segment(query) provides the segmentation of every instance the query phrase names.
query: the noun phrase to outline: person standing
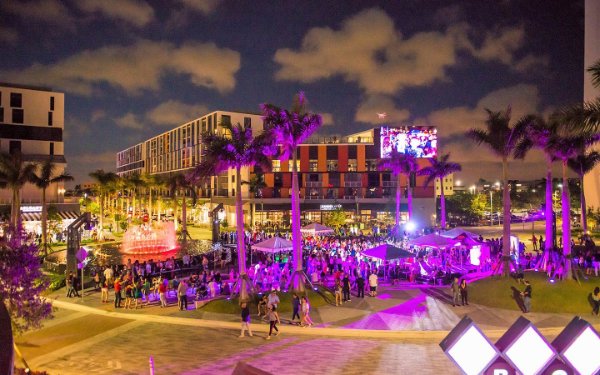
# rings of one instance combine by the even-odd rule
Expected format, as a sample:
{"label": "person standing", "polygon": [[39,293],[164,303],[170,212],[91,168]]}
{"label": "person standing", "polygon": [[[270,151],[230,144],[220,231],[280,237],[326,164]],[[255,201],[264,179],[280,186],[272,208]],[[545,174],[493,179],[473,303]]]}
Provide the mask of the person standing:
{"label": "person standing", "polygon": [[302,296],[301,307],[302,315],[301,322],[301,327],[312,326],[313,322],[309,315],[310,311],[310,305],[306,296]]}
{"label": "person standing", "polygon": [[370,293],[369,293],[371,297],[375,297],[377,295],[377,291],[378,281],[377,274],[374,272],[372,272],[369,277],[369,281]]}
{"label": "person standing", "polygon": [[467,284],[466,279],[462,279],[460,283],[459,288],[461,299],[462,305],[468,305],[468,299]]}
{"label": "person standing", "polygon": [[364,298],[365,281],[362,275],[363,274],[359,272],[358,275],[358,277],[356,281],[357,289],[357,297],[360,298]]}
{"label": "person standing", "polygon": [[121,300],[122,302],[122,297],[121,292],[122,286],[120,278],[115,279],[114,287],[114,291],[115,295],[114,306],[116,308],[120,308]]}
{"label": "person standing", "polygon": [[538,250],[537,243],[538,245],[538,240],[536,236],[534,235],[536,234],[533,234],[532,239],[531,239],[533,247],[533,251],[537,251]]}
{"label": "person standing", "polygon": [[343,304],[342,295],[342,285],[341,280],[337,279],[335,282],[334,292],[335,294],[336,306],[342,305]]}
{"label": "person standing", "polygon": [[457,277],[455,277],[451,285],[451,291],[453,295],[453,305],[454,307],[459,303],[460,293],[459,281]]}
{"label": "person standing", "polygon": [[166,279],[159,282],[158,289],[159,294],[160,306],[161,308],[166,307],[167,307],[167,301],[166,297],[167,287],[167,281]]}
{"label": "person standing", "polygon": [[250,310],[247,303],[243,302],[241,305],[241,333],[239,337],[241,338],[245,337],[245,333],[246,329],[248,331],[248,335],[252,338],[253,334],[250,327]]}
{"label": "person standing", "polygon": [[277,322],[280,323],[280,319],[279,315],[277,311],[280,300],[276,292],[277,291],[273,289],[269,295],[268,298],[268,306],[273,312],[276,316],[277,318]]}
{"label": "person standing", "polygon": [[68,298],[72,298],[74,296],[75,292],[73,285],[73,274],[71,271],[66,278],[67,296]]}
{"label": "person standing", "polygon": [[525,285],[525,290],[520,294],[523,296],[525,313],[529,313],[531,311],[531,307],[532,289],[530,282],[527,280],[524,281]]}
{"label": "person standing", "polygon": [[269,308],[268,314],[268,318],[270,325],[269,333],[267,337],[266,336],[266,340],[269,340],[271,338],[273,329],[276,331],[276,336],[280,335],[279,334],[279,331],[277,327],[278,317],[276,313],[273,309],[271,305]]}
{"label": "person standing", "polygon": [[350,296],[350,281],[349,277],[347,273],[344,273],[344,276],[342,280],[343,301],[344,302],[349,302],[351,301]]}
{"label": "person standing", "polygon": [[294,292],[292,299],[292,306],[293,310],[292,321],[296,318],[297,316],[300,321],[299,309],[300,311],[300,300],[297,294],[295,293]]}
{"label": "person standing", "polygon": [[102,284],[101,291],[101,299],[102,303],[107,303],[108,301],[108,289],[109,291],[108,284],[108,283],[105,279]]}
{"label": "person standing", "polygon": [[187,294],[188,286],[186,281],[182,279],[177,288],[177,292],[179,299],[179,309],[183,311],[183,310],[187,310]]}

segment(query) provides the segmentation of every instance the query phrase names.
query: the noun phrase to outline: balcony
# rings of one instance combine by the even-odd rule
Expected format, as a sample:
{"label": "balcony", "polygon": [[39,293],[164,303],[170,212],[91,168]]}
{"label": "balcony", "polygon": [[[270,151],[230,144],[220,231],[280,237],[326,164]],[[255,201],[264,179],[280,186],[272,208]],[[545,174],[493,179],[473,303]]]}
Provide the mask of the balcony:
{"label": "balcony", "polygon": [[362,187],[362,181],[345,181],[344,183],[344,187]]}
{"label": "balcony", "polygon": [[383,187],[396,187],[397,185],[397,181],[383,181],[382,184]]}
{"label": "balcony", "polygon": [[308,187],[322,187],[322,181],[306,181],[305,186]]}

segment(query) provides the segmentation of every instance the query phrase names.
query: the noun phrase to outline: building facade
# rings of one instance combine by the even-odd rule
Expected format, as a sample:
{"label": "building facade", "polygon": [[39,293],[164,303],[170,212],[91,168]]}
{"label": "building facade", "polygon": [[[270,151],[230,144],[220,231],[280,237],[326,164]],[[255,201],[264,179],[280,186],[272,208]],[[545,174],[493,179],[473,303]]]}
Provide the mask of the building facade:
{"label": "building facade", "polygon": [[[24,162],[41,163],[50,159],[56,166],[56,175],[65,172],[66,164],[63,136],[64,130],[64,93],[54,91],[48,88],[0,83],[0,152],[12,154],[20,153]],[[26,184],[21,193],[22,204],[35,206],[41,202],[41,191],[31,184]],[[64,185],[59,182],[49,187],[46,192],[47,202],[53,204],[62,204],[64,200]],[[3,189],[0,193],[0,204],[9,205],[12,197],[10,191]]]}
{"label": "building facade", "polygon": [[[399,186],[391,172],[378,170],[378,163],[388,144],[383,141],[382,132],[388,132],[387,128],[376,128],[344,137],[329,137],[308,139],[298,148],[297,161],[300,192],[300,206],[303,222],[323,222],[331,211],[341,209],[347,213],[349,221],[364,223],[373,220],[392,220],[395,214],[395,188],[402,189],[402,219],[407,220],[407,199],[409,178],[403,175]],[[116,158],[117,172],[121,177],[132,173],[165,174],[189,171],[201,161],[202,155],[201,134],[205,131],[220,131],[220,124],[229,122],[243,124],[252,128],[256,134],[264,130],[261,115],[221,111],[216,111],[131,147],[118,153]],[[266,186],[250,194],[248,185],[242,185],[245,217],[250,222],[250,211],[254,212],[255,223],[279,225],[289,224],[291,209],[290,203],[292,180],[292,160],[273,159],[271,171],[262,171],[258,167],[244,168],[242,172],[242,180],[249,181],[252,176],[260,176]],[[213,178],[209,184],[198,188],[197,195],[201,198],[209,199],[212,205],[222,203],[225,207],[227,223],[235,225],[235,173],[231,170]],[[431,226],[435,211],[434,186],[424,186],[425,176],[412,177],[413,219],[421,226]],[[425,158],[419,158],[418,163],[422,166],[430,165]]]}

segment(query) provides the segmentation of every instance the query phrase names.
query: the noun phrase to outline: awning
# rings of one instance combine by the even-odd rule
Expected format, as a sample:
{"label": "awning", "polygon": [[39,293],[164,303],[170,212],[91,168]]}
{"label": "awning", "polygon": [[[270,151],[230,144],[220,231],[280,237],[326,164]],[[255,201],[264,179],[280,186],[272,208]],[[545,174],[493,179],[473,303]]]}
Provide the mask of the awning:
{"label": "awning", "polygon": [[[23,221],[41,221],[41,212],[24,212],[20,214]],[[79,213],[75,211],[65,211],[61,212],[58,212],[58,216],[63,220],[73,220],[79,217]]]}

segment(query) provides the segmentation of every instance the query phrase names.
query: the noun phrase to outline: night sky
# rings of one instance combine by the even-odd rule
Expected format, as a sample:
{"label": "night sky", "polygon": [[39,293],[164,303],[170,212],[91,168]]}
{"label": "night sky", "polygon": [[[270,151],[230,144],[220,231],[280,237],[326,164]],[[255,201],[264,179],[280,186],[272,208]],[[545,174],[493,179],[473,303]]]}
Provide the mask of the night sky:
{"label": "night sky", "polygon": [[[99,168],[115,170],[115,152],[216,109],[258,112],[260,103],[267,102],[289,107],[294,93],[303,89],[310,102],[310,110],[323,114],[324,126],[319,133],[344,135],[382,124],[434,125],[439,127],[441,152],[451,152],[453,160],[464,164],[460,179],[470,184],[480,178],[499,179],[500,164],[492,156],[463,138],[468,128],[483,126],[484,108],[499,110],[511,105],[514,120],[527,113],[549,114],[555,108],[582,100],[584,1],[431,1],[425,0],[345,1],[93,0],[39,0],[29,1],[1,0],[0,5],[0,81],[47,86],[66,93],[65,144],[69,170],[80,184],[90,180],[86,173]],[[510,178],[543,178],[542,157],[533,153],[525,162],[513,162]],[[377,112],[387,112],[386,120],[378,119]]]}

